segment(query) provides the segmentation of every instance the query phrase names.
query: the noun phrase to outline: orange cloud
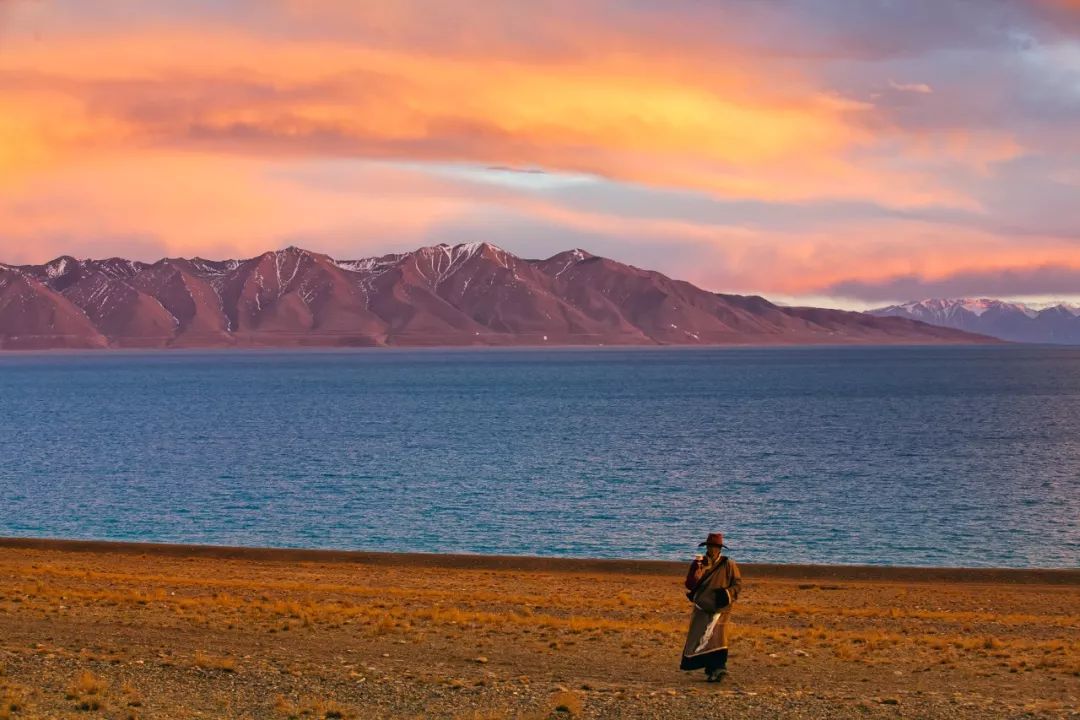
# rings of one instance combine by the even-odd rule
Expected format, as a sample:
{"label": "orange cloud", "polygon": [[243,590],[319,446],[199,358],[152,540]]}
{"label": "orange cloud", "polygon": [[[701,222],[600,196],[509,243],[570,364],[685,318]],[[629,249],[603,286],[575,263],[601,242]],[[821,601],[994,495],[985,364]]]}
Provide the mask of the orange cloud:
{"label": "orange cloud", "polygon": [[691,67],[670,55],[591,58],[588,63],[527,62],[497,58],[434,57],[415,50],[369,48],[329,41],[273,41],[226,32],[157,32],[134,35],[74,37],[55,42],[19,41],[0,57],[0,89],[29,118],[6,133],[13,144],[48,149],[43,155],[4,159],[0,174],[10,176],[29,161],[73,157],[96,150],[121,151],[153,146],[210,148],[223,154],[330,155],[526,164],[653,184],[704,189],[729,196],[786,199],[856,197],[900,205],[966,201],[964,197],[921,172],[847,158],[844,151],[873,141],[867,129],[854,120],[866,107],[818,90],[807,78],[776,78],[747,66]]}

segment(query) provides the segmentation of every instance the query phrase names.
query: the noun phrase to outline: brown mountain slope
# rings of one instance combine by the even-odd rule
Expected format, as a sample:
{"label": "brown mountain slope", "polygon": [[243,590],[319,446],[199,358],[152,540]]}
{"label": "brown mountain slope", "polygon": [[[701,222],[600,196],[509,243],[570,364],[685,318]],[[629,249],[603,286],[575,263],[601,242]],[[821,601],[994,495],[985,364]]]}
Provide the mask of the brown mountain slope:
{"label": "brown mountain slope", "polygon": [[239,343],[256,345],[299,344],[380,345],[386,336],[386,322],[370,309],[368,293],[359,278],[339,267],[329,257],[291,247],[283,251],[269,252],[238,264],[236,268],[220,276],[216,285],[228,322],[227,327]]}
{"label": "brown mountain slope", "polygon": [[0,267],[0,349],[96,348],[108,346],[108,339],[96,329],[88,317],[61,295],[32,278],[12,269]]}
{"label": "brown mountain slope", "polygon": [[410,278],[413,284],[431,292],[477,325],[474,333],[486,338],[486,342],[503,343],[512,338],[513,342],[588,343],[590,337],[598,338],[597,342],[649,342],[647,338],[634,328],[616,325],[591,318],[561,295],[557,282],[533,262],[521,259],[487,243],[424,248],[412,254],[405,267],[416,267],[416,273]]}
{"label": "brown mountain slope", "polygon": [[451,246],[441,245],[364,260],[344,261],[293,247],[244,260],[164,259],[150,265],[116,258],[98,261],[62,257],[40,266],[0,267],[0,347],[132,347],[464,345],[652,345],[907,343],[992,343],[992,339],[903,319],[832,310],[779,307],[760,297],[715,294],[658,273],[572,249],[543,260],[522,259],[486,242]]}
{"label": "brown mountain slope", "polygon": [[166,259],[148,267],[131,280],[131,285],[137,290],[154,298],[175,320],[174,334],[170,344],[176,346],[196,346],[206,344],[212,345],[232,342],[227,319],[218,292],[207,277],[202,277],[190,266],[189,261]]}

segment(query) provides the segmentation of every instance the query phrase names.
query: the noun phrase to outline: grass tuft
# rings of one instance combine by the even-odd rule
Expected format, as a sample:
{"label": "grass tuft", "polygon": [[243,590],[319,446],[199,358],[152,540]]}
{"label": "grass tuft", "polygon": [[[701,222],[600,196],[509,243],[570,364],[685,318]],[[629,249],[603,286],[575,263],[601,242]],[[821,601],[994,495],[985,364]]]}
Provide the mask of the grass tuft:
{"label": "grass tuft", "polygon": [[583,710],[582,702],[579,696],[569,691],[560,691],[551,698],[551,707],[554,712],[565,713],[575,716],[581,715]]}
{"label": "grass tuft", "polygon": [[225,672],[235,672],[237,668],[237,664],[235,659],[227,656],[216,656],[197,650],[195,653],[193,663],[196,667],[209,670],[219,670]]}

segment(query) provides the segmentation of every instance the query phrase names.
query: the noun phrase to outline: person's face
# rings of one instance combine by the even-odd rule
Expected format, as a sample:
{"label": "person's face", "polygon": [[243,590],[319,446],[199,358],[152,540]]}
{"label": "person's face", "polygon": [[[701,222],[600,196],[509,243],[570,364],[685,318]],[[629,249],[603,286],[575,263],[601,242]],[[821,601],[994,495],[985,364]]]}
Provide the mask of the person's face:
{"label": "person's face", "polygon": [[721,555],[721,549],[718,545],[706,545],[706,554],[710,560],[714,560]]}

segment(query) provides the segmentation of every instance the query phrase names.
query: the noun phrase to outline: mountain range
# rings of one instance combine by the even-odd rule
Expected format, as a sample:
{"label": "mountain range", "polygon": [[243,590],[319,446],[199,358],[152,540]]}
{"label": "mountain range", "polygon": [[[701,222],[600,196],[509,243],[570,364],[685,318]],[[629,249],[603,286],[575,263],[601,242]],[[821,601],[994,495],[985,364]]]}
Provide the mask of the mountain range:
{"label": "mountain range", "polygon": [[42,265],[0,265],[0,349],[180,347],[554,345],[965,343],[993,342],[988,338],[907,319],[825,309],[780,307],[758,296],[715,294],[663,275],[572,249],[543,260],[525,260],[488,243],[429,246],[405,253],[347,261],[293,247],[243,260],[163,259],[151,264],[121,259],[79,260],[65,255]]}
{"label": "mountain range", "polygon": [[970,332],[988,335],[1008,341],[1041,343],[1080,344],[1080,306],[1060,303],[1037,307],[1025,304],[985,298],[963,298],[959,299],[926,299],[867,311],[876,317],[900,317]]}

